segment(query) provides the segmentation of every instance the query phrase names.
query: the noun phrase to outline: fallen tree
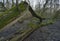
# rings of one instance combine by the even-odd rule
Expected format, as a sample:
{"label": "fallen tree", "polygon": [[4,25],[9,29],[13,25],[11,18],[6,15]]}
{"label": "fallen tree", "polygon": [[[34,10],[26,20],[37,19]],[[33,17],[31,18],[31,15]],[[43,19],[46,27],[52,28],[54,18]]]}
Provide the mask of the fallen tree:
{"label": "fallen tree", "polygon": [[41,17],[37,15],[29,4],[25,1],[24,0],[24,5],[25,3],[28,7],[28,9],[32,15],[34,17],[38,18],[40,21],[41,23],[44,18]]}

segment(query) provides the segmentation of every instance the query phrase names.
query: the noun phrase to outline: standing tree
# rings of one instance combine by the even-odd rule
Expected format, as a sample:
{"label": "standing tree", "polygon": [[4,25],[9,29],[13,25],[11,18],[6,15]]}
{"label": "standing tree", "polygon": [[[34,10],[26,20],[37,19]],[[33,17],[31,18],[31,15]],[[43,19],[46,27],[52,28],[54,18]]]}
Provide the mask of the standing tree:
{"label": "standing tree", "polygon": [[56,11],[59,7],[59,0],[54,0],[54,11]]}
{"label": "standing tree", "polygon": [[21,12],[21,11],[18,4],[19,4],[19,0],[16,0],[16,8],[19,13]]}
{"label": "standing tree", "polygon": [[9,9],[10,5],[9,7],[9,2],[10,1],[6,0],[6,8]]}
{"label": "standing tree", "polygon": [[40,9],[41,3],[40,5],[40,0],[39,1],[39,11]]}
{"label": "standing tree", "polygon": [[3,0],[3,5],[2,5],[5,12],[6,8],[4,4],[4,1],[6,0]]}
{"label": "standing tree", "polygon": [[43,6],[43,12],[45,12],[46,8],[45,10],[47,3],[48,5],[49,0],[46,0],[44,5]]}
{"label": "standing tree", "polygon": [[35,8],[38,14],[39,13],[42,11],[40,11],[41,7],[40,1],[38,1],[35,7]]}
{"label": "standing tree", "polygon": [[16,0],[16,6],[17,10],[19,10],[18,5],[18,0]]}
{"label": "standing tree", "polygon": [[5,7],[4,4],[4,0],[3,1],[3,7]]}
{"label": "standing tree", "polygon": [[12,0],[12,8],[14,5],[14,0]]}

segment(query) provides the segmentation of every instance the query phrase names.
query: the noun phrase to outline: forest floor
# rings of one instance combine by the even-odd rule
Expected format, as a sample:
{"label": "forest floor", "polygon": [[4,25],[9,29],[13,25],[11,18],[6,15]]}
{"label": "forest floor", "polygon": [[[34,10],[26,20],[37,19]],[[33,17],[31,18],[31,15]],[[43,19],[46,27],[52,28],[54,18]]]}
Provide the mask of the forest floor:
{"label": "forest floor", "polygon": [[[32,16],[31,13],[28,10],[24,12],[21,14],[16,11],[16,9],[13,8],[13,9],[9,10],[9,12],[6,12],[4,14],[0,14],[0,17],[6,13],[7,13],[7,15],[1,18],[0,18],[0,28],[2,28],[2,29],[0,30],[0,41],[60,41],[60,20],[54,21],[49,14],[48,15],[44,13],[43,15],[46,17],[46,20],[43,20],[41,24],[39,23],[40,22],[39,19],[36,18],[37,18]],[[22,11],[26,9],[23,9],[25,7],[22,5],[23,7],[21,9],[23,9]],[[12,19],[13,18],[13,21],[11,20],[11,22],[9,22],[11,18]],[[50,16],[50,19],[47,18]],[[40,13],[38,13],[38,16]],[[2,28],[3,26],[4,28]],[[11,11],[12,10],[12,12]],[[10,13],[9,12],[10,12]],[[45,15],[44,15],[45,14]],[[17,16],[18,15],[18,16]],[[46,15],[47,15],[47,16]],[[48,15],[49,15],[49,16]],[[17,17],[16,17],[17,16]],[[42,16],[43,17],[43,16]],[[59,17],[60,18],[60,17]]]}
{"label": "forest floor", "polygon": [[[38,22],[39,22],[36,18],[34,19],[35,18],[30,16],[28,13],[25,15],[25,17],[24,17],[12,25],[14,25],[8,26],[8,28],[6,27],[7,29],[5,29],[0,32],[0,40],[6,41],[5,40],[9,40],[9,41],[22,41],[20,40],[21,37],[24,37],[24,35],[27,35],[28,33],[27,32],[29,32],[33,30],[32,28],[35,28],[36,29],[35,27],[37,27],[38,28],[38,26],[39,25]],[[60,20],[56,21],[55,23],[44,26],[43,27],[39,27],[39,29],[35,30],[33,33],[30,33],[30,35],[27,36],[23,39],[23,41],[60,41]],[[28,18],[27,15],[29,15]],[[29,16],[30,16],[30,17]],[[27,19],[26,19],[27,18]],[[23,21],[22,20],[23,20]],[[31,29],[32,29],[32,30]]]}
{"label": "forest floor", "polygon": [[53,24],[47,26],[41,27],[32,33],[31,35],[24,39],[24,41],[60,41],[60,20],[57,21]]}

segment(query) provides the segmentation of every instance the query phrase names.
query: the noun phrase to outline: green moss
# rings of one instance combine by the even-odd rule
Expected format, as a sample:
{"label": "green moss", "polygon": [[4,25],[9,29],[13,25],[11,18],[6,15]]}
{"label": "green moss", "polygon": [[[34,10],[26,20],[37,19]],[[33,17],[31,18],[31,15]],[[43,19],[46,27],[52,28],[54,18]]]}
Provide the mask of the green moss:
{"label": "green moss", "polygon": [[34,29],[38,28],[39,26],[39,25],[32,22],[31,21],[28,25],[28,27],[30,27]]}
{"label": "green moss", "polygon": [[19,13],[17,12],[10,12],[12,13],[6,16],[1,18],[0,21],[0,28],[4,27],[5,25],[9,23],[17,17],[18,17]]}
{"label": "green moss", "polygon": [[[10,10],[7,10],[6,12],[3,13],[8,15],[7,15],[0,18],[0,29],[3,28],[6,25],[15,19],[20,15],[19,11],[18,12],[16,6],[12,7]],[[22,13],[23,11],[25,11],[26,8],[25,8],[26,7],[24,3],[21,3],[19,4],[19,7]],[[24,6],[25,6],[25,7]]]}
{"label": "green moss", "polygon": [[21,2],[21,4],[19,4],[19,7],[21,11],[22,11],[26,10],[27,6],[24,2]]}

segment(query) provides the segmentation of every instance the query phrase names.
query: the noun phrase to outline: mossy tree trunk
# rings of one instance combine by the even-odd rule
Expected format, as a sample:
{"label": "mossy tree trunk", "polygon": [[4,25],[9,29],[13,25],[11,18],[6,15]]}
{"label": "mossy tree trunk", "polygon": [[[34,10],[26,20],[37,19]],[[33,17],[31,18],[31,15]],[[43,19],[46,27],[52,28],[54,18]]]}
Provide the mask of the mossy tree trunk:
{"label": "mossy tree trunk", "polygon": [[23,3],[28,4],[26,5],[30,7],[28,8],[32,15],[33,16],[39,19],[41,23],[43,19],[41,18],[43,17],[38,16],[34,11],[30,5],[25,1],[25,2]]}
{"label": "mossy tree trunk", "polygon": [[42,22],[42,18],[35,13],[31,7],[30,5],[29,8],[30,13],[31,11],[32,16],[33,16],[39,19],[40,21],[41,22]]}

